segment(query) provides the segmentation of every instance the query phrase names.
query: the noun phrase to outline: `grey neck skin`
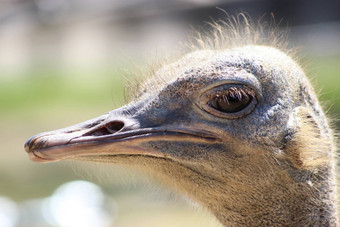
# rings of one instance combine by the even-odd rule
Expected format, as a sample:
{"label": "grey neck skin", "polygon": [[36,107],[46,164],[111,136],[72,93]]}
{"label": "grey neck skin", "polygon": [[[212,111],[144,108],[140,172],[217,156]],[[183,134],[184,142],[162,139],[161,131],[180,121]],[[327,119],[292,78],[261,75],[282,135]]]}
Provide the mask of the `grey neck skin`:
{"label": "grey neck skin", "polygon": [[[159,179],[166,183],[170,184],[172,188],[200,203],[204,207],[208,208],[224,226],[337,226],[335,197],[336,196],[332,162],[327,166],[311,170],[306,170],[295,168],[290,161],[280,160],[266,154],[254,151],[254,155],[230,155],[228,159],[239,160],[230,164],[219,170],[219,175],[209,174],[210,170],[225,162],[224,158],[220,157],[213,161],[217,166],[197,166],[182,165],[178,166],[176,162],[160,161],[147,160],[141,161],[147,165],[152,165],[157,169],[157,173],[151,172],[152,177],[160,174]],[[165,176],[171,176],[168,180]]]}
{"label": "grey neck skin", "polygon": [[[263,184],[259,190],[259,185],[254,185],[254,188],[248,188],[243,191],[236,192],[230,195],[228,191],[220,197],[216,198],[217,204],[212,204],[208,205],[219,221],[226,226],[337,226],[336,207],[334,203],[335,199],[335,186],[328,182],[334,182],[333,176],[329,176],[330,170],[326,169],[315,174],[308,172],[304,175],[310,179],[296,179],[289,185],[280,181],[273,183],[276,185],[271,185],[267,182],[263,182],[259,179],[258,183]],[[248,195],[247,198],[243,197],[244,193]],[[249,197],[250,192],[253,196]],[[214,201],[209,198],[208,201]]]}

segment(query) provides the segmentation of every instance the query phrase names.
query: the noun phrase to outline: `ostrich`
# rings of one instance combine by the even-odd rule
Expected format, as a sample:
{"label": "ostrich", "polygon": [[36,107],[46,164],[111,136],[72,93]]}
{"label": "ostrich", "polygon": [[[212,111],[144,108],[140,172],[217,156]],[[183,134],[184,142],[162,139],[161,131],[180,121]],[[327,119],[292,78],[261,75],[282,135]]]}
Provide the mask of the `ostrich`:
{"label": "ostrich", "polygon": [[228,226],[336,226],[335,146],[332,132],[313,89],[300,66],[295,61],[288,51],[280,50],[282,46],[275,35],[263,35],[263,29],[256,29],[245,16],[243,22],[222,24],[218,23],[213,24],[212,38],[197,38],[198,47],[175,61],[156,70],[153,77],[146,82],[140,91],[130,103],[96,118],[67,128],[39,134],[30,138],[24,146],[31,160],[39,162],[52,162],[66,159],[123,164],[150,174],[167,186],[199,203],[213,213],[222,224]]}

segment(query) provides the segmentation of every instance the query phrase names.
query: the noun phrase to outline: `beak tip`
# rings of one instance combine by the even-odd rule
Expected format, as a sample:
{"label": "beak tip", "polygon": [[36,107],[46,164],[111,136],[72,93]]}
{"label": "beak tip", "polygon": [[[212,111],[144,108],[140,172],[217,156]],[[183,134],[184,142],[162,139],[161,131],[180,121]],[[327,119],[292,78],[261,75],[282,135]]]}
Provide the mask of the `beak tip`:
{"label": "beak tip", "polygon": [[30,150],[31,145],[33,140],[35,136],[34,136],[30,138],[25,142],[24,147],[24,148],[27,153],[31,153]]}
{"label": "beak tip", "polygon": [[39,158],[35,155],[31,148],[32,148],[32,144],[35,137],[36,136],[33,136],[27,140],[24,145],[24,148],[28,155],[30,160],[34,161],[38,161]]}

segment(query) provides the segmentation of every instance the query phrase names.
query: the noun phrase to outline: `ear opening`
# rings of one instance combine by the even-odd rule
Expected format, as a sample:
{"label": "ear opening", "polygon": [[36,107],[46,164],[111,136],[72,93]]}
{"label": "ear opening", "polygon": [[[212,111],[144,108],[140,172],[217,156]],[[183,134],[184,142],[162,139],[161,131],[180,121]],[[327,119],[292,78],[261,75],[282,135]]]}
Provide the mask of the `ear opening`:
{"label": "ear opening", "polygon": [[321,126],[319,122],[311,109],[304,107],[296,107],[292,113],[288,122],[288,130],[285,136],[284,141],[284,147],[283,149],[286,154],[288,158],[293,164],[296,168],[303,169],[314,169],[323,166],[328,163],[332,160],[333,140],[331,136],[323,131]]}

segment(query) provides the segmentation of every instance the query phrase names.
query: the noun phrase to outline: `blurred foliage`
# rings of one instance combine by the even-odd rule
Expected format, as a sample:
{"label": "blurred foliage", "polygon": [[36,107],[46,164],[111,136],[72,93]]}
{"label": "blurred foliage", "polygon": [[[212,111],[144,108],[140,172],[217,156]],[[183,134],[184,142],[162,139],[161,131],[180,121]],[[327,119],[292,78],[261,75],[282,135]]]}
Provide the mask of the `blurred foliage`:
{"label": "blurred foliage", "polygon": [[15,75],[13,79],[7,78],[0,80],[0,112],[2,116],[7,115],[17,114],[24,111],[25,113],[32,111],[36,112],[36,109],[40,109],[53,108],[60,105],[64,108],[75,108],[84,107],[90,105],[94,108],[97,106],[109,105],[114,101],[118,101],[123,99],[123,90],[121,78],[111,69],[91,71],[90,72],[76,71],[67,71],[47,69],[37,69],[25,73],[25,75]]}
{"label": "blurred foliage", "polygon": [[339,120],[340,112],[340,73],[339,75],[340,69],[340,55],[335,57],[331,57],[319,58],[313,60],[310,65],[309,70],[306,71],[312,79],[312,83],[316,88],[316,90],[319,95],[320,100],[326,112],[331,119],[334,120],[337,126],[337,130],[340,130],[340,124]]}

